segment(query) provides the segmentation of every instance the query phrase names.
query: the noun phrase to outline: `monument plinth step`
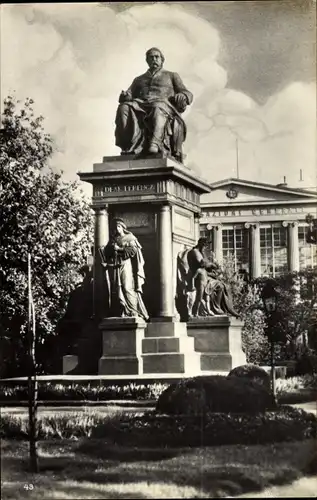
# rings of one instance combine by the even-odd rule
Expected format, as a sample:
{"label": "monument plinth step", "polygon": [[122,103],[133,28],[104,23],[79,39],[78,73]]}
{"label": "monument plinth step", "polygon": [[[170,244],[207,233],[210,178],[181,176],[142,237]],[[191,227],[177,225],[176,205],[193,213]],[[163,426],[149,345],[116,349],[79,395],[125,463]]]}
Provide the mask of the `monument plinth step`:
{"label": "monument plinth step", "polygon": [[123,375],[137,375],[143,373],[142,366],[142,359],[135,356],[102,356],[99,361],[99,375],[116,375],[118,374]]}
{"label": "monument plinth step", "polygon": [[167,167],[180,166],[188,170],[184,165],[173,158],[172,157],[160,154],[157,154],[149,156],[143,157],[135,155],[105,156],[103,159],[102,163],[95,163],[93,166],[93,172],[102,172],[110,170],[127,170],[152,167],[152,168],[163,167]]}
{"label": "monument plinth step", "polygon": [[99,326],[100,329],[102,330],[106,329],[109,330],[113,328],[117,330],[132,329],[136,327],[140,328],[144,328],[147,324],[142,318],[138,317],[106,317],[108,318],[103,318]]}
{"label": "monument plinth step", "polygon": [[187,326],[185,322],[171,321],[164,321],[164,319],[156,318],[149,322],[145,331],[145,337],[179,337],[187,335]]}
{"label": "monument plinth step", "polygon": [[200,353],[200,369],[203,371],[217,370],[229,371],[233,368],[246,363],[246,358],[242,348],[241,332],[243,324],[241,320],[224,315],[222,316],[191,318],[187,324],[187,332],[188,336],[194,338],[195,351]]}
{"label": "monument plinth step", "polygon": [[159,353],[177,353],[194,352],[194,338],[185,337],[170,337],[144,338],[142,341],[142,354]]}
{"label": "monument plinth step", "polygon": [[189,376],[200,373],[200,355],[194,352],[190,353],[171,353],[149,354],[142,355],[143,361],[143,373],[148,374],[159,373],[157,374],[168,373],[177,373]]}
{"label": "monument plinth step", "polygon": [[115,318],[112,317],[103,319],[99,327],[102,332],[103,339],[102,344],[102,356],[99,361],[99,374],[105,375],[126,374],[138,374],[142,373],[142,340],[144,337],[144,331],[146,327],[146,322],[140,318],[132,317]]}

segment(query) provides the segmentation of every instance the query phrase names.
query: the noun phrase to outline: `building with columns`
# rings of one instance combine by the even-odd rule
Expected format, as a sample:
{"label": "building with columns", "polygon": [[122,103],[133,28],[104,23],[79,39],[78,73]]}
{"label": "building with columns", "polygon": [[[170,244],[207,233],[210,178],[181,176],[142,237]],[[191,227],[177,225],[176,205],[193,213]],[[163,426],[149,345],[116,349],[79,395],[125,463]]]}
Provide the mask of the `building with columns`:
{"label": "building with columns", "polygon": [[262,276],[276,276],[287,271],[297,271],[310,267],[317,266],[317,245],[306,243],[306,237],[309,227],[305,219],[308,214],[312,214],[316,219],[317,209],[317,192],[308,190],[289,187],[285,184],[273,185],[233,178],[229,178],[210,184],[211,192],[201,196],[201,202],[200,235],[206,237],[214,254],[219,263],[226,257],[232,256],[237,271],[246,273],[251,278],[256,278]]}

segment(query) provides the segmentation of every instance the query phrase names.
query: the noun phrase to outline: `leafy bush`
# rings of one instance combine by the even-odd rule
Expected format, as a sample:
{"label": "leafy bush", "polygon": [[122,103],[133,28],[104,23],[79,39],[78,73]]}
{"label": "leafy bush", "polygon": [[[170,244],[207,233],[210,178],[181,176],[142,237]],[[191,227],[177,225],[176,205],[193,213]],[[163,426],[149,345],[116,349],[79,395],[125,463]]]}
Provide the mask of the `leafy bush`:
{"label": "leafy bush", "polygon": [[265,315],[262,309],[262,302],[259,289],[255,284],[249,284],[246,291],[243,296],[239,310],[243,321],[242,336],[242,341],[243,349],[246,355],[246,359],[248,363],[257,364],[264,362],[268,359],[270,346],[264,330],[266,325],[265,320]]}
{"label": "leafy bush", "polygon": [[[168,387],[168,384],[155,383],[149,384],[142,384],[132,383],[124,385],[97,385],[81,383],[62,383],[40,382],[38,388],[38,399],[45,401],[74,401],[82,400],[91,401],[124,400],[156,400],[161,393]],[[28,389],[26,385],[22,386],[0,385],[0,400],[5,401],[26,401],[28,398]]]}
{"label": "leafy bush", "polygon": [[247,365],[242,365],[232,369],[228,375],[228,377],[245,377],[264,386],[270,391],[270,377],[266,371],[258,366],[253,364],[245,364]]}
{"label": "leafy bush", "polygon": [[317,354],[310,350],[306,350],[297,361],[296,364],[295,369],[295,373],[298,375],[313,374],[317,374]]}
{"label": "leafy bush", "polygon": [[212,412],[249,412],[253,413],[263,411],[270,407],[271,403],[271,397],[269,392],[266,387],[246,378],[217,376],[211,376],[207,377],[197,377],[183,380],[176,384],[173,384],[164,391],[159,397],[156,408],[158,412],[175,415],[179,414],[190,415],[197,415]]}
{"label": "leafy bush", "polygon": [[[275,411],[264,412],[255,414],[243,414],[207,413],[202,416],[159,415],[154,412],[129,414],[115,413],[108,415],[94,411],[82,413],[76,412],[67,412],[52,416],[42,415],[39,419],[39,439],[77,439],[83,437],[107,439],[112,442],[129,446],[207,446],[223,444],[260,444],[287,441],[302,440],[316,436],[316,417],[303,411],[284,406]],[[9,415],[2,416],[0,426],[0,434],[1,438],[27,439],[28,435],[27,414],[20,417]]]}

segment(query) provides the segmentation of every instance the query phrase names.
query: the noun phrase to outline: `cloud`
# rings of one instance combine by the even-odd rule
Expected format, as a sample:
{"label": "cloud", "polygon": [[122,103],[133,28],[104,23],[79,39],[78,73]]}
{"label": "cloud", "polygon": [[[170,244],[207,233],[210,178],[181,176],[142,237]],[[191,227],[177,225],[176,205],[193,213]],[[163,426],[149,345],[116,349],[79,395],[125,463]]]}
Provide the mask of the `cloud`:
{"label": "cloud", "polygon": [[127,88],[135,76],[145,71],[144,51],[152,46],[159,46],[165,54],[167,69],[179,72],[184,82],[194,94],[195,99],[185,116],[188,127],[188,136],[184,147],[188,165],[210,181],[234,175],[236,170],[236,139],[239,144],[240,177],[275,183],[281,181],[283,175],[287,175],[290,184],[296,185],[299,169],[303,169],[306,183],[315,184],[315,88],[299,81],[289,85],[260,106],[248,95],[227,87],[227,71],[218,64],[221,40],[216,26],[187,11],[185,6],[157,3],[153,5],[138,5],[119,12],[104,4],[27,4],[2,6],[2,96],[14,89],[20,99],[30,95],[36,102],[36,111],[45,116],[47,129],[55,138],[57,151],[52,160],[53,167],[63,169],[68,178],[74,178],[78,170],[91,170],[93,162],[100,162],[102,156],[120,154],[114,143],[114,122],[118,96],[121,90]]}

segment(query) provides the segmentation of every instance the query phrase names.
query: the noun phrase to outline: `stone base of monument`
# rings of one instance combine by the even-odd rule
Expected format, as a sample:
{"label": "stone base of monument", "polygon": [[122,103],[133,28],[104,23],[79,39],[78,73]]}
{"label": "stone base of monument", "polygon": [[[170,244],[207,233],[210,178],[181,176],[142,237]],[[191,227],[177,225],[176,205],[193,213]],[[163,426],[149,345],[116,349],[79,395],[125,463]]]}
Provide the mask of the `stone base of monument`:
{"label": "stone base of monument", "polygon": [[182,374],[186,376],[190,376],[199,373],[200,359],[194,348],[194,339],[187,336],[187,324],[185,323],[176,321],[172,318],[167,318],[161,319],[152,319],[145,331],[145,337],[142,341],[143,374],[160,374],[167,373]]}
{"label": "stone base of monument", "polygon": [[235,367],[246,363],[246,358],[242,348],[242,341],[241,334],[243,322],[235,318],[224,315],[223,316],[205,317],[191,318],[187,324],[187,332],[188,336],[194,339],[195,351],[200,355],[200,372],[206,372],[214,371],[221,372],[227,372]]}
{"label": "stone base of monument", "polygon": [[78,356],[76,355],[64,355],[66,356],[63,356],[62,364],[63,362],[62,369],[63,370],[62,372],[63,374],[67,374],[73,370],[78,366]]}
{"label": "stone base of monument", "polygon": [[98,373],[101,375],[138,375],[143,373],[142,346],[142,340],[144,336],[144,331],[147,325],[141,318],[130,318],[104,318],[99,326],[102,333],[103,340],[102,347],[102,356],[99,361],[99,368]]}
{"label": "stone base of monument", "polygon": [[63,374],[75,375],[84,374],[96,374],[98,370],[98,364],[101,353],[101,346],[100,331],[98,327],[99,322],[93,319],[88,319],[80,323],[80,322],[74,324],[72,335],[74,339],[76,335],[76,341],[73,345],[71,350],[72,354],[63,355]]}

